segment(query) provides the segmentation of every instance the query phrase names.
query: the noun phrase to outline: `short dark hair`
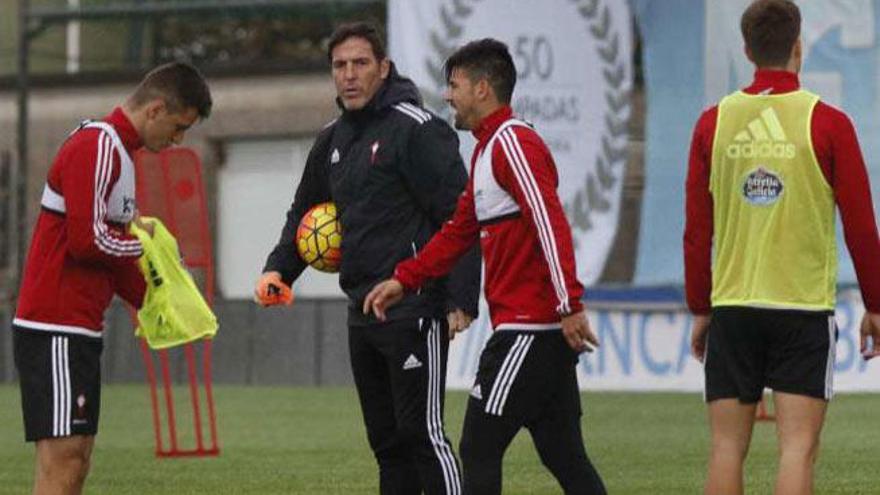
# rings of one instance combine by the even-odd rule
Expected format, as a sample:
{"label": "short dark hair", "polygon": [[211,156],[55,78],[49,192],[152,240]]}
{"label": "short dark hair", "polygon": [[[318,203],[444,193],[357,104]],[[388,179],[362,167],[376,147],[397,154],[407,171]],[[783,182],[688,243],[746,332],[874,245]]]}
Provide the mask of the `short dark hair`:
{"label": "short dark hair", "polygon": [[358,37],[363,39],[370,43],[374,55],[377,61],[382,61],[387,57],[383,37],[378,27],[371,23],[365,22],[351,22],[339,25],[334,31],[329,39],[327,52],[328,60],[332,61],[332,53],[336,46],[349,39],[349,38]]}
{"label": "short dark hair", "polygon": [[794,45],[800,34],[801,24],[801,17],[800,10],[792,0],[755,0],[744,12],[741,19],[741,29],[744,41],[751,54],[753,61],[758,67],[783,66],[788,62]]}
{"label": "short dark hair", "polygon": [[210,91],[204,78],[196,67],[186,62],[172,62],[157,67],[148,73],[135,90],[131,97],[131,101],[136,107],[156,98],[163,98],[170,111],[175,113],[184,111],[189,108],[195,108],[202,119],[206,118],[210,115],[213,103]]}
{"label": "short dark hair", "polygon": [[474,81],[485,78],[489,83],[500,103],[510,104],[517,77],[515,65],[506,44],[490,37],[479,40],[473,41],[461,47],[446,60],[444,69],[447,82],[455,69],[464,69],[467,73],[470,80]]}

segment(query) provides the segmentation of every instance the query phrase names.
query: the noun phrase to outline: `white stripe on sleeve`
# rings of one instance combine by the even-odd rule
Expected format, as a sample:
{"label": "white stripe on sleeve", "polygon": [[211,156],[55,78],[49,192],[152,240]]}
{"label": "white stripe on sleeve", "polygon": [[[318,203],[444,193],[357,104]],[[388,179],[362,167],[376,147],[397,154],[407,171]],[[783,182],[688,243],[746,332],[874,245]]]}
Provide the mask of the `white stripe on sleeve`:
{"label": "white stripe on sleeve", "polygon": [[105,222],[107,211],[107,204],[105,198],[112,174],[114,159],[114,152],[112,138],[105,132],[101,132],[98,139],[98,148],[95,172],[95,184],[93,202],[93,232],[95,245],[104,253],[115,256],[140,256],[143,248],[138,240],[121,240],[111,235]]}
{"label": "white stripe on sleeve", "polygon": [[547,262],[552,281],[559,303],[556,311],[566,314],[570,311],[569,299],[564,277],[560,262],[554,233],[544,201],[515,133],[511,127],[501,133],[499,137],[506,156],[528,203],[532,211],[533,220],[539,235],[539,239]]}

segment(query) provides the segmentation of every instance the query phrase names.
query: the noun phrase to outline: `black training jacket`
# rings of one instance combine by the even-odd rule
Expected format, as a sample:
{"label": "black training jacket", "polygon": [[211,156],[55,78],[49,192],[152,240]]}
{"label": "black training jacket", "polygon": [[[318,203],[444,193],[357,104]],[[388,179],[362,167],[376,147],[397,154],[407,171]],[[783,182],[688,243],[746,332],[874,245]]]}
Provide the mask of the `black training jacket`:
{"label": "black training jacket", "polygon": [[[294,238],[299,221],[312,205],[327,201],[335,201],[340,217],[343,231],[340,285],[349,298],[349,325],[362,325],[374,322],[372,315],[364,316],[361,311],[363,299],[376,283],[391,277],[398,262],[414,255],[451,216],[467,180],[467,173],[459,153],[458,137],[448,123],[421,107],[421,98],[414,83],[398,74],[392,64],[389,76],[371,101],[361,111],[347,111],[320,132],[311,150],[279,241],[267,259],[264,271],[279,271],[287,284],[292,283],[308,265],[297,255]],[[480,277],[479,250],[475,249],[462,258],[449,276],[426,286],[418,293],[408,293],[402,301],[387,311],[388,319],[442,317],[447,310],[457,307],[476,317]]]}

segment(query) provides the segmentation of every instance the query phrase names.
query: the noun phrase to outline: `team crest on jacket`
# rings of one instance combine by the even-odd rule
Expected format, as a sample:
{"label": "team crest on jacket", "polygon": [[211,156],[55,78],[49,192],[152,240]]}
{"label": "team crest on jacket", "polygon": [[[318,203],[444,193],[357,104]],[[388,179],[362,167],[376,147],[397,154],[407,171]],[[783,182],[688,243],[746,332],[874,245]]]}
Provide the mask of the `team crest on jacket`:
{"label": "team crest on jacket", "polygon": [[754,205],[763,206],[774,204],[781,196],[784,189],[784,184],[780,177],[762,167],[760,167],[747,175],[743,184],[742,191],[745,200]]}
{"label": "team crest on jacket", "polygon": [[370,162],[373,166],[376,162],[377,153],[379,149],[380,144],[378,140],[372,143],[371,148],[371,158]]}

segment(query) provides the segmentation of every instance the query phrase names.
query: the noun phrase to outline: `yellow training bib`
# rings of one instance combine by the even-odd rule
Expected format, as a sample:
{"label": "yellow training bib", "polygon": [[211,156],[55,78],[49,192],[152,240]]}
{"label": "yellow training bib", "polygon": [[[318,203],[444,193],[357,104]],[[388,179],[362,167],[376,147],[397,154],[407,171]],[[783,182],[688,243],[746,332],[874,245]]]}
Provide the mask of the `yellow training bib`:
{"label": "yellow training bib", "polygon": [[136,335],[144,337],[151,348],[160,349],[171,347],[203,338],[212,338],[218,330],[217,319],[205,301],[190,274],[183,265],[176,240],[160,221],[154,218],[142,217],[142,221],[152,223],[154,231],[153,237],[132,223],[131,230],[143,244],[143,254],[138,262],[147,284],[147,288],[142,308],[137,312],[138,324]]}
{"label": "yellow training bib", "polygon": [[710,186],[714,207],[712,305],[773,307],[812,310],[834,310],[837,267],[834,195],[816,159],[811,137],[811,118],[819,96],[802,90],[778,95],[753,95],[737,92],[725,97],[719,105],[711,162]]}

